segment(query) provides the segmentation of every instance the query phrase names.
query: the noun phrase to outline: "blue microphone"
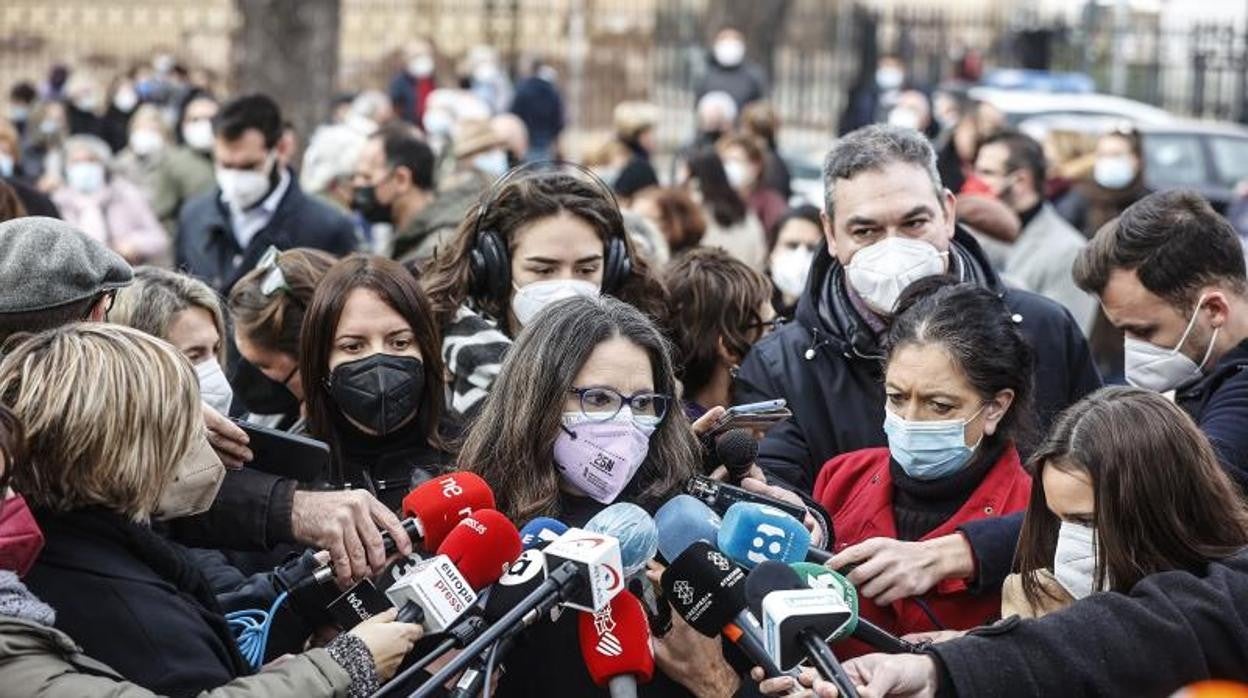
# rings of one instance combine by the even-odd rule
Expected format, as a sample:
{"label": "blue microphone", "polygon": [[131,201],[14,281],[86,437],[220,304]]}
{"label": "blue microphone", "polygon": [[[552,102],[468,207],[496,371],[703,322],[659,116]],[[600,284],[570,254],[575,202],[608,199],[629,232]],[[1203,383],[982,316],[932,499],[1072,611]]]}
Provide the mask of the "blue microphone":
{"label": "blue microphone", "polygon": [[606,507],[588,521],[584,526],[584,530],[614,537],[619,540],[624,577],[632,577],[644,571],[648,561],[654,558],[658,547],[658,534],[655,522],[645,510],[638,506],[630,503],[621,502]]}
{"label": "blue microphone", "polygon": [[568,530],[568,526],[557,520],[549,517],[537,517],[528,522],[520,531],[521,541],[524,550],[543,548]]}
{"label": "blue microphone", "polygon": [[658,546],[660,554],[669,563],[677,558],[693,543],[700,540],[713,545],[717,542],[719,532],[722,522],[719,516],[701,501],[689,495],[682,494],[671,499],[656,512],[655,519],[659,534]]}
{"label": "blue microphone", "polygon": [[810,545],[810,534],[800,522],[782,510],[765,505],[743,502],[732,505],[725,516],[717,538],[718,547],[725,554],[748,569],[752,569],[761,562],[772,560],[788,564],[805,560]]}

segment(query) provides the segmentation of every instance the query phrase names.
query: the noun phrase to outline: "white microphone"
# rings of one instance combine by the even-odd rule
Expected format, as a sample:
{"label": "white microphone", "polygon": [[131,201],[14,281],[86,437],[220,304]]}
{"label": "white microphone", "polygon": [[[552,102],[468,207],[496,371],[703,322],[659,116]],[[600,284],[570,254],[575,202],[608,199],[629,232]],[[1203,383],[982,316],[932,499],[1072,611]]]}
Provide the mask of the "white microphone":
{"label": "white microphone", "polygon": [[579,585],[570,597],[563,602],[565,606],[592,613],[602,610],[618,594],[625,588],[625,581],[619,540],[612,536],[572,527],[544,549],[548,573],[566,563],[575,565],[578,577],[587,580],[587,584]]}
{"label": "white microphone", "polygon": [[420,607],[424,613],[423,625],[427,633],[442,632],[457,622],[477,600],[477,594],[469,583],[446,555],[438,555],[414,566],[384,591],[396,608],[401,608],[410,601]]}

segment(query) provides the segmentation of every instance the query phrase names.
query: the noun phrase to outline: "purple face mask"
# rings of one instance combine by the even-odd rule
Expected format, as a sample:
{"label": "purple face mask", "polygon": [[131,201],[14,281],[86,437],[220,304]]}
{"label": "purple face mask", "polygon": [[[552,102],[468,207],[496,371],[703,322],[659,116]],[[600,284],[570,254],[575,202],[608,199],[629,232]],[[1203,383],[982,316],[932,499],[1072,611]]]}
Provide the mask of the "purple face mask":
{"label": "purple face mask", "polygon": [[554,460],[561,477],[570,485],[602,504],[611,504],[635,475],[648,453],[650,438],[658,424],[637,424],[626,407],[611,419],[604,421],[591,421],[581,412],[565,412],[562,419],[563,426],[554,443]]}

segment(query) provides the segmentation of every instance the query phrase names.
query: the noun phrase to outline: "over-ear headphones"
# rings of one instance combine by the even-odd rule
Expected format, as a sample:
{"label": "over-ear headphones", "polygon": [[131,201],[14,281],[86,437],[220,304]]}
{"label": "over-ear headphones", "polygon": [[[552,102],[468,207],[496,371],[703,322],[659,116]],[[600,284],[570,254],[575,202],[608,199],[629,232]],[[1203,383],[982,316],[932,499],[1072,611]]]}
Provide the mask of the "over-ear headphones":
{"label": "over-ear headphones", "polygon": [[610,200],[618,218],[618,226],[610,226],[615,230],[605,244],[601,292],[609,294],[619,290],[632,271],[632,266],[624,236],[626,235],[617,199],[608,185],[589,169],[575,163],[556,161],[538,161],[517,166],[498,178],[480,204],[474,226],[474,242],[469,254],[470,276],[470,293],[475,298],[490,298],[502,303],[509,297],[511,290],[510,254],[504,236],[492,228],[484,228],[483,224],[501,191],[509,184],[521,179],[541,177],[550,174],[570,174],[569,169],[580,175]]}

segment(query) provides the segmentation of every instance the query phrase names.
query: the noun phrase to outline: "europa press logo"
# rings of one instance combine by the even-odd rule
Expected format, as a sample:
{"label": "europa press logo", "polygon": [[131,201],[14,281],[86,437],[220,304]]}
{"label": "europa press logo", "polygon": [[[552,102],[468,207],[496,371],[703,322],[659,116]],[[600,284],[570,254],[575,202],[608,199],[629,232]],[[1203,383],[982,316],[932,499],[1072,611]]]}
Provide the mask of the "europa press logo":
{"label": "europa press logo", "polygon": [[695,593],[691,584],[684,580],[678,580],[673,585],[672,590],[683,605],[689,605],[693,600]]}
{"label": "europa press logo", "polygon": [[714,566],[722,571],[727,572],[731,567],[731,563],[725,555],[717,551],[712,551],[708,553],[707,558]]}

